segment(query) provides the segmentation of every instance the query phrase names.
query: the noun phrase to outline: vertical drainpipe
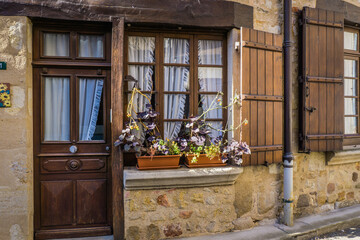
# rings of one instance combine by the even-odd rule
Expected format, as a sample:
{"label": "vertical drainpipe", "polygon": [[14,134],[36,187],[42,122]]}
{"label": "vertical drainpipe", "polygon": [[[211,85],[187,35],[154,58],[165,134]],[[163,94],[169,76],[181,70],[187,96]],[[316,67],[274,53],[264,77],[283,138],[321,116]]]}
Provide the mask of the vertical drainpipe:
{"label": "vertical drainpipe", "polygon": [[291,58],[290,54],[291,48],[291,36],[292,14],[292,0],[284,0],[284,67],[284,93],[285,97],[284,102],[284,121],[285,125],[284,130],[284,153],[283,157],[284,175],[284,200],[284,224],[288,226],[293,226],[293,160],[292,145],[291,141],[292,137],[292,122],[291,113],[292,101],[291,103],[292,95],[292,89],[291,66]]}

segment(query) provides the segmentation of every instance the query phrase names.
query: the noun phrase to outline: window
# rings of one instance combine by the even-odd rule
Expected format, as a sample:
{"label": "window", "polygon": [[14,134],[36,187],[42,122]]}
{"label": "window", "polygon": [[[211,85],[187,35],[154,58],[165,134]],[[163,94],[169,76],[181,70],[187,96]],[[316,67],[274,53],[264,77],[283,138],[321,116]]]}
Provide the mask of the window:
{"label": "window", "polygon": [[[225,37],[222,35],[184,34],[162,33],[150,33],[128,32],[126,36],[125,67],[126,75],[130,75],[137,80],[139,89],[148,96],[154,109],[160,113],[160,130],[164,138],[175,139],[179,134],[184,126],[184,122],[188,121],[189,117],[198,115],[207,109],[219,91],[224,92],[223,101],[226,105],[226,85],[224,81],[226,77]],[[226,120],[226,111],[219,109],[207,112],[206,120],[216,129],[221,129]],[[144,110],[145,105],[148,100],[144,97],[137,95],[135,112],[140,112]],[[134,86],[134,82],[128,82],[126,93],[129,99],[131,90]],[[219,133],[215,130],[210,130],[212,137],[217,137]],[[145,136],[137,136],[142,139]]]}
{"label": "window", "polygon": [[345,116],[344,127],[344,133],[350,137],[359,134],[359,60],[360,56],[359,47],[359,31],[351,28],[346,28],[344,34],[344,49],[345,53],[344,58],[344,112]]}

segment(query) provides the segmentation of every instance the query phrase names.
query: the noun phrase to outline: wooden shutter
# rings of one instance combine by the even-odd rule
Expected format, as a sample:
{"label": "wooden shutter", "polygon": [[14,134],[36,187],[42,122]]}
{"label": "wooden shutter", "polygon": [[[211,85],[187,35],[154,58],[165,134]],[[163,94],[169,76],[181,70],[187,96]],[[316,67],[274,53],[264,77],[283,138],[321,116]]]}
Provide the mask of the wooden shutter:
{"label": "wooden shutter", "polygon": [[344,70],[343,36],[344,30],[344,16],[340,13],[320,9],[304,8],[302,21],[303,25],[303,43],[302,62],[303,74],[300,80],[300,86],[302,89],[302,103],[301,107],[302,117],[300,140],[301,150],[308,152],[313,151],[329,151],[342,150],[343,135],[344,129],[344,86],[343,82]]}
{"label": "wooden shutter", "polygon": [[[248,125],[243,126],[242,135],[242,140],[246,142],[251,146],[252,155],[245,155],[243,161],[243,166],[280,162],[282,161],[283,141],[283,75],[282,48],[282,36],[246,28],[241,28],[238,33],[240,45],[240,64],[233,64],[233,85],[234,90],[238,95],[241,88],[242,98],[242,115],[234,113],[234,125],[239,122],[236,118],[248,119]],[[232,61],[236,62],[234,56]],[[239,72],[239,75],[234,74]]]}

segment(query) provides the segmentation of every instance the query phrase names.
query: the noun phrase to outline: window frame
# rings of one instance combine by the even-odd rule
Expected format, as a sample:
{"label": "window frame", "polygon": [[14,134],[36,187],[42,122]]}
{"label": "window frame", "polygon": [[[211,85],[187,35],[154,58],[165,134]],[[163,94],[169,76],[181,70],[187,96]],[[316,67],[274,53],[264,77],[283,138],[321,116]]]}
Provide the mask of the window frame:
{"label": "window frame", "polygon": [[[215,67],[222,68],[222,91],[223,93],[222,100],[224,107],[227,103],[227,87],[227,43],[226,32],[222,31],[185,31],[163,30],[136,28],[132,28],[125,31],[124,44],[124,76],[128,75],[128,67],[131,65],[150,65],[154,66],[154,70],[155,88],[151,92],[143,91],[145,93],[155,94],[155,110],[159,112],[158,123],[161,134],[164,137],[164,122],[186,122],[190,119],[168,119],[164,120],[164,110],[163,99],[165,94],[174,93],[185,94],[189,94],[189,117],[198,115],[198,99],[200,94],[215,94],[212,92],[199,92],[200,87],[198,81],[198,67]],[[128,62],[128,36],[155,37],[155,58],[154,63],[136,63]],[[189,56],[190,54],[189,64],[164,63],[164,38],[169,38],[178,38],[189,39]],[[180,92],[164,91],[164,72],[163,70],[165,66],[179,66],[189,67],[189,91]],[[198,49],[196,46],[198,40],[218,40],[222,41],[222,65],[202,65],[198,64]],[[228,112],[224,108],[222,111],[222,119],[208,119],[209,122],[222,122],[224,128],[228,118]],[[128,94],[132,91],[128,91],[128,84],[125,82],[124,91],[124,110],[125,112],[128,101]],[[128,121],[126,114],[124,114],[124,122]]]}
{"label": "window frame", "polygon": [[360,34],[360,30],[349,26],[345,26],[344,31],[344,38],[345,36],[345,32],[357,33],[358,34],[357,43],[357,51],[348,49],[345,49],[345,41],[344,44],[344,63],[345,65],[345,60],[353,60],[357,61],[356,72],[356,77],[354,78],[350,77],[346,77],[344,73],[344,82],[346,78],[347,79],[352,79],[357,80],[356,85],[356,89],[357,93],[356,97],[346,96],[344,91],[344,106],[345,104],[345,99],[354,98],[356,98],[356,106],[357,114],[355,115],[346,115],[345,110],[344,113],[344,124],[345,122],[345,118],[348,117],[356,117],[357,119],[357,133],[353,134],[346,134],[345,131],[345,123],[344,126],[344,140],[343,145],[346,146],[350,146],[352,145],[353,147],[360,148],[360,74],[359,76],[360,70],[360,39],[359,41]]}

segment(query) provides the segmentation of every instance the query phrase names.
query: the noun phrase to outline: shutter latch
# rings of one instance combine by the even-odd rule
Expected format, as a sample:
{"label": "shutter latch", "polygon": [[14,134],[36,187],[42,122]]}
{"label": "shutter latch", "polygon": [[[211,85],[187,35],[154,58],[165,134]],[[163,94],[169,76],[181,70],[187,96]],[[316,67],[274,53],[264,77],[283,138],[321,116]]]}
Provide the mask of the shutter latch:
{"label": "shutter latch", "polygon": [[305,107],[305,110],[310,112],[311,113],[315,111],[316,110],[318,110],[314,107]]}

